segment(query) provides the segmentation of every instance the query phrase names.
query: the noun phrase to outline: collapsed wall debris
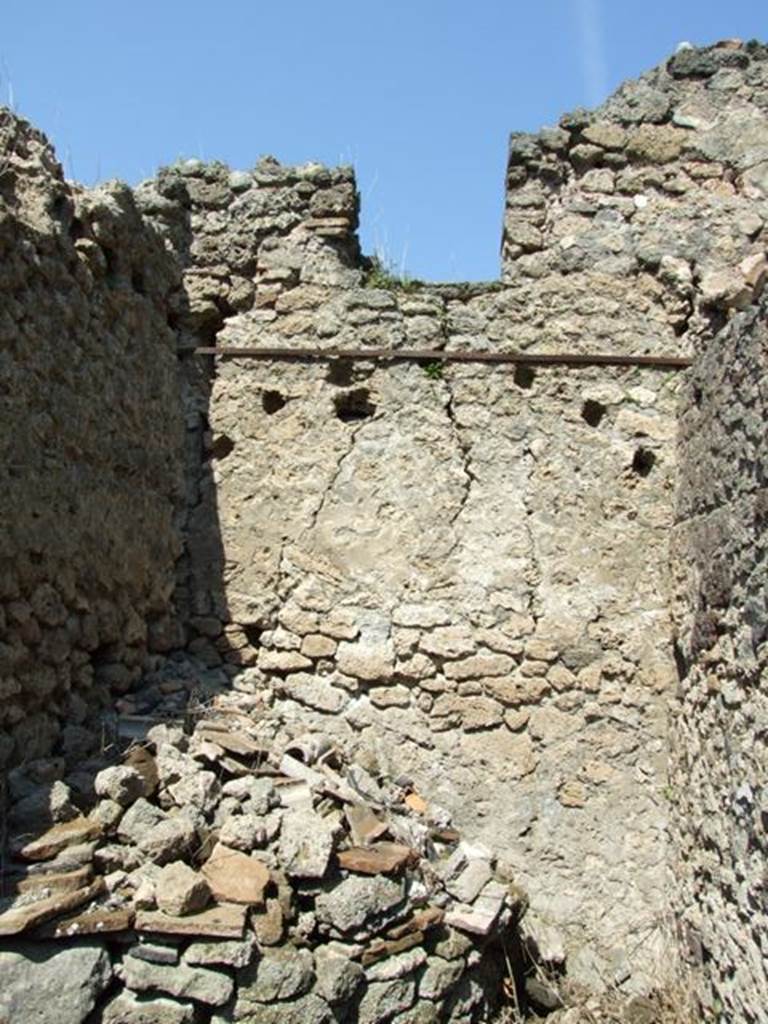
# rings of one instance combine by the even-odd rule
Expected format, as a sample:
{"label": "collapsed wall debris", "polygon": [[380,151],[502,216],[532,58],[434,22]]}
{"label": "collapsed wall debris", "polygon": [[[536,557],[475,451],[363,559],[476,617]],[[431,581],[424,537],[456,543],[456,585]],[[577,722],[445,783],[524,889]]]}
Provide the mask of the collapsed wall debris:
{"label": "collapsed wall debris", "polygon": [[[406,776],[468,836],[498,853],[531,902],[525,924],[544,961],[567,962],[570,976],[590,986],[646,992],[670,965],[671,910],[678,911],[715,1002],[740,1015],[766,1001],[755,930],[763,773],[748,754],[761,730],[762,610],[758,585],[762,545],[759,354],[766,268],[768,59],[764,46],[731,42],[679,53],[595,110],[565,114],[558,127],[510,140],[501,283],[430,286],[396,279],[359,255],[355,180],[350,168],[285,167],[266,157],[248,172],[186,160],[133,190],[114,182],[89,191],[66,182],[45,137],[9,112],[0,113],[0,392],[2,420],[0,578],[0,765],[33,771],[28,786],[48,785],[50,810],[65,818],[89,798],[88,759],[121,732],[142,736],[147,715],[184,713],[215,689],[261,696],[275,729],[267,749],[283,753],[302,732],[321,736],[377,780]],[[385,356],[415,349],[430,353],[577,354],[581,363],[546,367]],[[95,990],[111,970],[101,946],[79,942],[59,953],[85,964]],[[22,775],[13,777],[14,816],[41,810]],[[702,771],[694,754],[712,738],[728,771]],[[735,587],[716,552],[719,537],[738,565]],[[731,846],[720,808],[728,804],[740,840]],[[588,365],[591,354],[620,356],[625,366]],[[724,907],[729,923],[725,942],[714,925]],[[750,968],[738,969],[735,949],[747,949]],[[184,674],[189,655],[204,666]],[[687,381],[680,358],[694,361]]]}
{"label": "collapsed wall debris", "polygon": [[[488,847],[461,840],[446,811],[416,793],[409,778],[384,779],[351,761],[322,734],[301,734],[285,746],[274,744],[274,723],[259,694],[222,693],[197,714],[188,734],[177,724],[157,724],[115,764],[96,770],[104,758],[78,768],[76,793],[61,779],[67,767],[61,757],[32,760],[9,772],[9,858],[4,865],[0,936],[15,941],[0,952],[0,1016],[9,1021],[81,1021],[94,1009],[101,1024],[180,1021],[328,1022],[339,1019],[378,1021],[479,1021],[497,1002],[513,950],[511,927],[521,896]],[[62,982],[57,1000],[45,1008],[51,988]]]}

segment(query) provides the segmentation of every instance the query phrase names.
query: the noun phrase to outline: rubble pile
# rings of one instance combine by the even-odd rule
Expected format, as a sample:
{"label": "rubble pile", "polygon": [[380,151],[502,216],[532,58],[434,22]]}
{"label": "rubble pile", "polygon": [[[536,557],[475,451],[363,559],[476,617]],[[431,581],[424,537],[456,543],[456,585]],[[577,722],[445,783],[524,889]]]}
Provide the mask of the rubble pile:
{"label": "rubble pile", "polygon": [[269,739],[269,715],[260,696],[229,691],[213,698],[193,720],[158,723],[116,757],[94,761],[90,797],[82,779],[77,790],[62,758],[35,759],[9,773],[6,846],[0,907],[0,1020],[108,1024],[171,1024],[236,1021],[320,1024],[333,1021],[468,1022],[483,1019],[498,998],[506,968],[504,936],[515,920],[516,891],[487,847],[462,840],[446,813],[416,792],[408,778],[380,778],[317,732],[279,743]]}

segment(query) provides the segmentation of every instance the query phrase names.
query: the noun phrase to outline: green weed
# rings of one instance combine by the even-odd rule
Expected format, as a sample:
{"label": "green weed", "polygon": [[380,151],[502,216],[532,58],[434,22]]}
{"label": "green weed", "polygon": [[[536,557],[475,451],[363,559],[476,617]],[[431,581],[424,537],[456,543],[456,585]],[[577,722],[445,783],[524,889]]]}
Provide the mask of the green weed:
{"label": "green weed", "polygon": [[364,281],[364,287],[399,291],[408,293],[416,291],[422,288],[424,284],[421,280],[415,279],[404,273],[399,275],[394,269],[378,256],[375,255],[368,260],[368,267]]}
{"label": "green weed", "polygon": [[445,366],[443,362],[431,362],[426,364],[422,367],[426,376],[432,380],[438,380],[443,379]]}

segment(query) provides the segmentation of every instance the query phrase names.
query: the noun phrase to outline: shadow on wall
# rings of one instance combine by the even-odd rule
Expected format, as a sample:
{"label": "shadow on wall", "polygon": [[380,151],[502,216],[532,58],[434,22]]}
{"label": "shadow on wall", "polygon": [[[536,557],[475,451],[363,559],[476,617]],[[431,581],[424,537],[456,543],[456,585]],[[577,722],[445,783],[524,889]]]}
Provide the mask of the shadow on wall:
{"label": "shadow on wall", "polygon": [[183,468],[184,488],[177,524],[184,547],[176,568],[176,587],[173,600],[176,614],[185,634],[184,651],[194,655],[210,669],[229,667],[231,674],[256,660],[247,651],[258,643],[258,635],[250,635],[242,628],[231,624],[224,580],[225,558],[220,526],[215,476],[218,465],[231,454],[234,444],[227,436],[214,437],[210,423],[211,396],[216,376],[215,357],[195,354],[195,348],[214,345],[217,334],[230,310],[220,294],[201,311],[190,298],[188,271],[195,265],[192,253],[191,205],[187,196],[177,194],[172,229],[173,244],[184,282],[178,306],[169,319],[177,333],[178,367],[178,399],[184,420]]}
{"label": "shadow on wall", "polygon": [[[132,191],[117,182],[86,192],[66,183],[45,136],[9,112],[0,111],[0,309],[0,756],[0,767],[11,767],[55,753],[63,758],[65,773],[77,773],[108,737],[102,713],[118,708],[141,710],[131,693],[146,673],[158,699],[169,697],[151,677],[163,656],[185,644],[189,619],[216,611],[227,620],[221,595],[201,601],[190,583],[189,554],[182,541],[190,518],[205,519],[203,557],[209,568],[222,562],[215,501],[207,497],[205,468],[199,469],[207,419],[208,375],[177,351],[177,339],[190,316],[178,258],[140,214]],[[152,693],[141,698],[148,710]]]}

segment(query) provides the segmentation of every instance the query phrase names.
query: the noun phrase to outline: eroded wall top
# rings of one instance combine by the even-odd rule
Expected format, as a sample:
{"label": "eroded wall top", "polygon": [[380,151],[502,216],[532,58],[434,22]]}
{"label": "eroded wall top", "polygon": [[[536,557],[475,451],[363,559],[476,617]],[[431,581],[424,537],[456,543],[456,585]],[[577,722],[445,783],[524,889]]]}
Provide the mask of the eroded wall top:
{"label": "eroded wall top", "polygon": [[[503,245],[504,277],[517,293],[532,297],[559,282],[558,303],[578,308],[592,297],[597,311],[612,305],[622,319],[643,303],[666,309],[666,323],[655,320],[650,331],[669,348],[687,347],[710,334],[712,307],[744,308],[750,302],[755,282],[754,265],[745,259],[765,251],[765,225],[768,218],[768,140],[765,135],[768,106],[768,51],[765,46],[734,41],[702,49],[684,48],[659,67],[624,85],[597,111],[577,110],[562,117],[558,126],[535,134],[513,134],[510,141]],[[646,331],[634,327],[636,352],[653,344]],[[591,319],[591,333],[600,321]]]}

